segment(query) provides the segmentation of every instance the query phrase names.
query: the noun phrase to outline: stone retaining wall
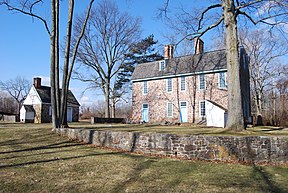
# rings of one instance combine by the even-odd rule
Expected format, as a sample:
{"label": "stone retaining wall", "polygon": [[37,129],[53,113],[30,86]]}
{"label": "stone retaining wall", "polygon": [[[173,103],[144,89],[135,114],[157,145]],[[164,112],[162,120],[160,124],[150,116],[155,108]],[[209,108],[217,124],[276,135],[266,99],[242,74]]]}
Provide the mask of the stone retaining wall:
{"label": "stone retaining wall", "polygon": [[83,129],[60,128],[56,130],[56,132],[71,139],[78,140],[89,144],[93,144],[96,146],[105,147],[146,154],[151,154],[190,159],[229,161],[240,161],[258,163],[288,163],[288,137],[251,136],[245,137],[223,136],[184,135],[151,133],[131,132],[109,131],[102,131]]}

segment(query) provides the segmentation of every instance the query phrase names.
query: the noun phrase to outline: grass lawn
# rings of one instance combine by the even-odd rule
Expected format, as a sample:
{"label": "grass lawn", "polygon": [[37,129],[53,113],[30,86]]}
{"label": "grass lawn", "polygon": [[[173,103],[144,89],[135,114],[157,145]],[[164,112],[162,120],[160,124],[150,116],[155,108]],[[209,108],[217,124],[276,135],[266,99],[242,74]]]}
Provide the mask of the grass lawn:
{"label": "grass lawn", "polygon": [[16,124],[0,123],[0,192],[118,192],[219,192],[288,192],[288,166],[251,166],[236,164],[231,164],[204,162],[197,162],[176,160],[164,158],[156,158],[130,154],[100,149],[87,145],[70,141],[51,132],[50,124]]}

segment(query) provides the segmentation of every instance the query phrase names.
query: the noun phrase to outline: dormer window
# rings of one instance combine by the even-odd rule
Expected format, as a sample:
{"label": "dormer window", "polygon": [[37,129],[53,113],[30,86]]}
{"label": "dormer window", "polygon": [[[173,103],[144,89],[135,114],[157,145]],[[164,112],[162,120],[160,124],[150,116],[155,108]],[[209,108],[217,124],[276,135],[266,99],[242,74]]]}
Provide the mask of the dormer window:
{"label": "dormer window", "polygon": [[166,66],[166,64],[165,60],[161,60],[163,61],[159,61],[159,71],[161,71],[165,70]]}

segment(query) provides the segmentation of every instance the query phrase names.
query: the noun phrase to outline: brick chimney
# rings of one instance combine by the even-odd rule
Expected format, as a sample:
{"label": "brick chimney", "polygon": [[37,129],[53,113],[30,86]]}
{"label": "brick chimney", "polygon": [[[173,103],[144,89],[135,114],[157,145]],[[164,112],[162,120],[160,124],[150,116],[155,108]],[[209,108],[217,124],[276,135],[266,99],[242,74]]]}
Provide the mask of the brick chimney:
{"label": "brick chimney", "polygon": [[173,58],[173,55],[174,49],[173,45],[165,45],[164,48],[164,59],[169,59]]}
{"label": "brick chimney", "polygon": [[195,54],[203,54],[204,52],[204,42],[198,37],[194,39],[194,42]]}
{"label": "brick chimney", "polygon": [[39,77],[35,77],[33,80],[33,84],[35,88],[40,88],[41,86],[41,78]]}

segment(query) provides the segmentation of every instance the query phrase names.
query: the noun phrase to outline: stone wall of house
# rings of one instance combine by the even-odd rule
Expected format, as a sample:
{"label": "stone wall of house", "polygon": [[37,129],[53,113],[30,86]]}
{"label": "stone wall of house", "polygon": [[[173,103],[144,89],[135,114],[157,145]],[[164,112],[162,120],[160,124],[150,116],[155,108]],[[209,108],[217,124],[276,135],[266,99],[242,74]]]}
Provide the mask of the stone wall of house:
{"label": "stone wall of house", "polygon": [[245,137],[221,136],[183,135],[151,133],[129,132],[107,131],[102,131],[83,129],[60,128],[56,132],[69,138],[102,147],[112,148],[132,152],[181,158],[217,161],[232,161],[260,163],[288,163],[288,137],[253,136]]}
{"label": "stone wall of house", "polygon": [[49,114],[49,110],[51,105],[49,104],[42,104],[42,106],[41,113],[42,111],[41,119],[41,123],[48,123],[52,121],[52,115]]}
{"label": "stone wall of house", "polygon": [[42,123],[42,119],[41,116],[42,112],[41,114],[42,108],[41,104],[34,104],[33,107],[35,111],[34,123]]}
{"label": "stone wall of house", "polygon": [[[143,103],[147,103],[149,106],[149,122],[179,122],[180,112],[179,114],[180,108],[179,106],[180,102],[187,102],[188,108],[188,121],[193,123],[193,116],[196,123],[201,121],[200,112],[199,111],[200,101],[205,100],[210,100],[215,102],[227,109],[228,94],[227,89],[218,89],[218,77],[219,73],[212,73],[208,74],[205,74],[206,82],[206,90],[199,90],[199,76],[186,76],[186,91],[180,91],[180,78],[172,78],[172,88],[173,88],[172,92],[167,92],[166,89],[167,79],[163,79],[153,80],[148,81],[148,94],[144,95],[143,92],[143,82],[133,82],[132,105],[132,121],[136,122],[140,122],[142,118],[142,107]],[[173,105],[173,117],[167,117],[167,103],[172,101]]]}

